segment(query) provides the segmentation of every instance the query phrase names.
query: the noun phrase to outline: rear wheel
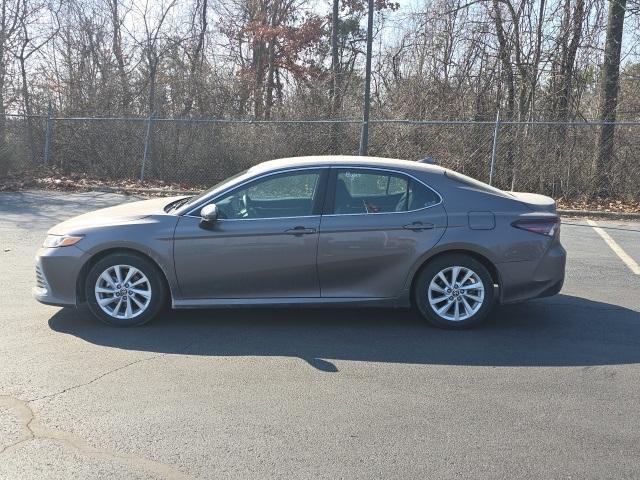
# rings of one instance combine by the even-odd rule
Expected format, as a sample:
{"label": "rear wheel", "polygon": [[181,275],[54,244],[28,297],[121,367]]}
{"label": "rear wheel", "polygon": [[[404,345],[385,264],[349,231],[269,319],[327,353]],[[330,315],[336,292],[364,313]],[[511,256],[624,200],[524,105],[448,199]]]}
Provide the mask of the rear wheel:
{"label": "rear wheel", "polygon": [[143,324],[152,319],[162,308],[166,299],[166,290],[162,275],[158,267],[146,258],[133,254],[123,253],[109,255],[96,263],[89,271],[85,285],[85,293],[89,308],[96,317],[105,323],[116,326],[135,326]]}
{"label": "rear wheel", "polygon": [[490,274],[484,265],[468,255],[456,254],[440,256],[431,262],[422,270],[417,279],[414,288],[414,296],[416,304],[420,312],[429,322],[438,327],[459,329],[471,327],[484,321],[492,307],[494,298],[494,285]]}

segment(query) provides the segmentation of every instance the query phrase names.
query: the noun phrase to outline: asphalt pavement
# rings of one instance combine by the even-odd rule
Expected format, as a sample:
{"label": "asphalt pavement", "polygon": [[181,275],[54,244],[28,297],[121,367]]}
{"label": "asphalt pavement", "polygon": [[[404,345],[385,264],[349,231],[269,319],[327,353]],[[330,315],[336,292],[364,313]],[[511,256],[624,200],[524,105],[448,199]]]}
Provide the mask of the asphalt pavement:
{"label": "asphalt pavement", "polygon": [[[554,297],[498,308],[485,327],[457,333],[431,328],[411,311],[367,309],[260,309],[175,311],[137,329],[112,329],[93,319],[86,308],[62,309],[38,304],[30,295],[34,282],[34,255],[48,228],[66,217],[132,199],[109,193],[2,192],[0,196],[0,479],[247,478],[363,479],[382,478],[565,479],[640,478],[640,278],[585,219],[566,219],[560,234],[568,253],[567,278],[562,292]],[[640,222],[623,222],[595,220],[633,261],[640,264]]]}

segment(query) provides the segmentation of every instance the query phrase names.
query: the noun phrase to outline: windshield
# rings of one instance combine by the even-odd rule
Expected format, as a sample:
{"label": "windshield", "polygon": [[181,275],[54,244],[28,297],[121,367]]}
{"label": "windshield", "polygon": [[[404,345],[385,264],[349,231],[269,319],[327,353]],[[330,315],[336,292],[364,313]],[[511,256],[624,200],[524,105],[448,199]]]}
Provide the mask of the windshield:
{"label": "windshield", "polygon": [[468,176],[459,173],[451,170],[445,169],[445,175],[453,180],[467,185],[479,190],[487,192],[501,195],[505,196],[513,196],[507,192],[480,181]]}
{"label": "windshield", "polygon": [[216,184],[210,188],[204,191],[197,195],[190,197],[186,203],[179,205],[182,207],[190,207],[196,204],[203,198],[204,198],[210,194],[223,189],[229,184],[235,183],[233,181],[243,176],[250,170],[248,169],[240,172]]}

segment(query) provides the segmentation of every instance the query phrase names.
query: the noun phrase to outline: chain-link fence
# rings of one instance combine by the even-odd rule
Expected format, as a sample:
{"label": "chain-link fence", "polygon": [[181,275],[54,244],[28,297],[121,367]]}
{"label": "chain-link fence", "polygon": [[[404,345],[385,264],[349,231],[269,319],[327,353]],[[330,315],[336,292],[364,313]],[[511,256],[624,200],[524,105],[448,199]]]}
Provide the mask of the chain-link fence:
{"label": "chain-link fence", "polygon": [[570,199],[605,191],[609,198],[636,201],[640,198],[640,122],[621,122],[615,125],[614,154],[605,164],[597,168],[595,160],[601,125],[593,122],[451,122],[377,121],[372,128],[373,132],[369,149],[371,154],[401,158],[418,159],[428,155],[433,157],[437,164],[456,170],[503,189],[535,192]]}
{"label": "chain-link fence", "polygon": [[[160,181],[188,186],[205,186],[265,160],[290,156],[358,153],[361,122],[356,120],[297,120],[257,121],[208,119],[124,118],[73,118],[46,116],[30,117],[9,115],[1,126],[5,140],[0,146],[0,173],[47,164],[69,173],[82,173],[105,181],[126,179],[135,180]],[[369,155],[418,160],[430,155],[436,164],[451,168],[504,189],[536,192],[569,199],[604,190],[611,199],[638,201],[640,197],[640,122],[623,122],[616,124],[613,156],[597,170],[595,159],[596,146],[601,125],[593,122],[502,122],[373,120],[370,125]]]}
{"label": "chain-link fence", "polygon": [[47,135],[47,117],[35,116],[28,117],[20,115],[0,115],[0,176],[10,170],[17,170],[45,164],[45,139]]}

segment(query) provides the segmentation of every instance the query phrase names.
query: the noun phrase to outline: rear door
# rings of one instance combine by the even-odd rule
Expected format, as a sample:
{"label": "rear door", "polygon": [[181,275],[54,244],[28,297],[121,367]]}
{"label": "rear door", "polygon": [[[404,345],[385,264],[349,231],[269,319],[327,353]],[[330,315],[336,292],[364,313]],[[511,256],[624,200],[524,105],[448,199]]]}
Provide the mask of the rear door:
{"label": "rear door", "polygon": [[446,227],[447,218],[439,195],[420,181],[402,172],[371,168],[350,167],[346,168],[332,168],[324,214],[321,220],[318,250],[318,272],[322,297],[392,298],[400,295],[410,270],[417,260],[438,242]]}

